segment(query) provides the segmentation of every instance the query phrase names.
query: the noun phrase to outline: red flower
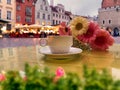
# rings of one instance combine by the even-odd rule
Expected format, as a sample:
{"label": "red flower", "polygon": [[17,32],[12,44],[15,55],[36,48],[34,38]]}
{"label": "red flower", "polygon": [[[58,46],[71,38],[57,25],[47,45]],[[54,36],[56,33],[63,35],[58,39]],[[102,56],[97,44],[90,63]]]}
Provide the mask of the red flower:
{"label": "red flower", "polygon": [[71,31],[69,27],[67,27],[65,22],[62,22],[60,25],[59,30],[58,28],[59,35],[71,35]]}
{"label": "red flower", "polygon": [[0,81],[4,81],[6,78],[4,74],[0,74]]}
{"label": "red flower", "polygon": [[56,71],[56,76],[62,77],[62,75],[63,77],[65,73],[63,68],[62,67],[58,67]]}
{"label": "red flower", "polygon": [[99,29],[100,31],[100,29],[97,23],[91,22],[90,21],[89,26],[87,32],[85,34],[79,35],[77,37],[78,40],[84,42],[85,43],[89,43],[96,38],[96,34]]}
{"label": "red flower", "polygon": [[114,43],[114,40],[112,36],[105,30],[99,30],[97,34],[96,33],[96,37],[95,40],[91,41],[90,45],[92,49],[99,50],[104,50],[108,49],[108,47]]}
{"label": "red flower", "polygon": [[62,67],[58,67],[55,73],[56,75],[54,79],[54,82],[56,82],[62,77],[65,75],[64,69]]}

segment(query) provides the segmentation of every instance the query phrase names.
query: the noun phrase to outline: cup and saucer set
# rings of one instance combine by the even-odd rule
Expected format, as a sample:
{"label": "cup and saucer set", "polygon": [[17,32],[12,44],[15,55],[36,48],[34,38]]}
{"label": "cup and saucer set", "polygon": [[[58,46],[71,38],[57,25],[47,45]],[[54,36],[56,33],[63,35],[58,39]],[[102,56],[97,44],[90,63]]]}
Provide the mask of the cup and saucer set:
{"label": "cup and saucer set", "polygon": [[[73,47],[71,47],[73,44],[73,37],[71,36],[48,36],[49,37],[45,40],[43,41],[40,41],[41,46],[44,45],[44,47],[41,47],[40,52],[40,53],[45,55],[46,57],[50,59],[50,58],[53,59],[60,60],[71,59],[75,56],[73,55],[79,55],[82,51],[82,49]],[[46,43],[46,47],[45,45]]]}

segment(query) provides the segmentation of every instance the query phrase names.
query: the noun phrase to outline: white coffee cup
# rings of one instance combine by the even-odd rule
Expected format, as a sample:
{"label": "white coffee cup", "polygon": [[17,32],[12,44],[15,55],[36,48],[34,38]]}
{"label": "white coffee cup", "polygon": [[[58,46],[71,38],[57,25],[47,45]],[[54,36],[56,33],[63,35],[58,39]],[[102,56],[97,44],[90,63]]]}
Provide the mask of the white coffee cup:
{"label": "white coffee cup", "polygon": [[47,38],[48,42],[48,45],[50,49],[51,52],[55,54],[57,54],[68,53],[70,50],[70,48],[73,44],[73,37],[71,36],[48,36],[48,40]]}

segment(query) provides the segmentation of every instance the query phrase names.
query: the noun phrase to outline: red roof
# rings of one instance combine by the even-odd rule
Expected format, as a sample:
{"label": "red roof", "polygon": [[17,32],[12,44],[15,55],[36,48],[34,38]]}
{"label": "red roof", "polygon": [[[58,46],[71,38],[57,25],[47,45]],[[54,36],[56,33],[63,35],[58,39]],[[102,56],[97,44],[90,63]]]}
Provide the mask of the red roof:
{"label": "red roof", "polygon": [[52,11],[54,12],[58,12],[56,8],[57,7],[51,6],[50,6]]}
{"label": "red roof", "polygon": [[120,5],[120,0],[103,0],[102,3],[102,8],[112,7],[115,6]]}

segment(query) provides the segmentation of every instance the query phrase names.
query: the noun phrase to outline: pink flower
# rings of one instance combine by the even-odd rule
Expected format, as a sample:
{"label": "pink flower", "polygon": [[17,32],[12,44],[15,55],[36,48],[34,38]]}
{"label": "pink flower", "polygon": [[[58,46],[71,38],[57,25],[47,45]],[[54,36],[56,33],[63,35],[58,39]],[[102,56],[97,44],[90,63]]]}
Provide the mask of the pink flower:
{"label": "pink flower", "polygon": [[63,77],[65,73],[63,68],[62,67],[58,67],[56,71],[56,76],[62,77],[62,75]]}
{"label": "pink flower", "polygon": [[4,74],[0,74],[0,81],[4,81],[6,78]]}
{"label": "pink flower", "polygon": [[108,47],[114,43],[114,39],[113,38],[106,30],[99,30],[97,34],[96,33],[96,37],[95,40],[91,41],[90,45],[92,49],[97,50],[104,50],[108,49]]}
{"label": "pink flower", "polygon": [[95,23],[91,21],[89,24],[89,26],[87,32],[85,34],[79,35],[77,37],[78,40],[84,42],[85,43],[89,43],[96,38],[96,34],[99,29],[100,31],[100,29],[97,23]]}
{"label": "pink flower", "polygon": [[58,28],[59,35],[71,35],[71,32],[69,27],[67,27],[65,22],[62,22],[60,25],[59,30]]}
{"label": "pink flower", "polygon": [[58,67],[55,74],[56,74],[55,79],[54,77],[54,82],[56,82],[62,77],[65,75],[64,69],[62,67]]}
{"label": "pink flower", "polygon": [[24,76],[23,79],[25,81],[27,81],[27,76]]}

